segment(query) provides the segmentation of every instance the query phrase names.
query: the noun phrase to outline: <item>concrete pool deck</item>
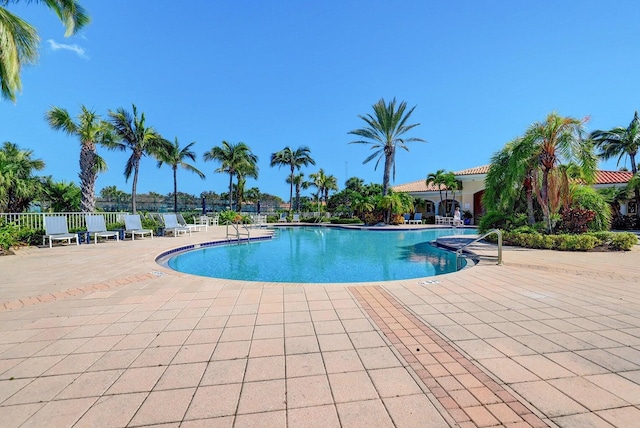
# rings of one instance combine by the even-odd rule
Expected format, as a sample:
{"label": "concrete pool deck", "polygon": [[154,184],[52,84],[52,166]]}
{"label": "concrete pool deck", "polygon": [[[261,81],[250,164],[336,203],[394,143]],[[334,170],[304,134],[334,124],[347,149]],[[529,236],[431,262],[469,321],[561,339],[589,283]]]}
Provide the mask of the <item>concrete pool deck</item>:
{"label": "concrete pool deck", "polygon": [[326,285],[273,284],[203,278],[174,272],[155,264],[155,256],[171,248],[223,238],[226,228],[219,226],[190,236],[149,238],[132,241],[22,249],[14,256],[0,257],[0,413],[3,427],[195,426],[212,427],[488,427],[492,426],[631,427],[640,425],[640,248],[625,253],[569,253],[505,247],[503,266],[487,261],[457,273],[419,279],[373,283]]}

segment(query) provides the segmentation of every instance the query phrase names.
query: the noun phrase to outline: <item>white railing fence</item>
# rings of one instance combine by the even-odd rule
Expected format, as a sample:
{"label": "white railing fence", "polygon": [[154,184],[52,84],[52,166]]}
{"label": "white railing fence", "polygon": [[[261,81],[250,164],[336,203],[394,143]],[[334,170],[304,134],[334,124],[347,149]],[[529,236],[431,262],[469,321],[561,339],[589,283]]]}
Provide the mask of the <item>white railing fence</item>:
{"label": "white railing fence", "polygon": [[71,212],[65,213],[0,213],[0,217],[7,222],[13,222],[22,227],[36,229],[44,229],[44,216],[66,216],[69,230],[78,229],[85,229],[85,215],[92,214],[104,216],[106,224],[115,223],[124,223],[124,215],[129,214],[126,212],[99,212],[93,213]]}

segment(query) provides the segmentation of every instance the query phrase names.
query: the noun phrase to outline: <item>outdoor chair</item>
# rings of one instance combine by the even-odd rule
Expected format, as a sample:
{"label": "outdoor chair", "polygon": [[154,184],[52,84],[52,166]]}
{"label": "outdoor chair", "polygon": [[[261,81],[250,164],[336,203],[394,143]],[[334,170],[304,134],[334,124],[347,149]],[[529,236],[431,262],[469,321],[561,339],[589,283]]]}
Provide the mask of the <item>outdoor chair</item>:
{"label": "outdoor chair", "polygon": [[67,216],[44,216],[45,235],[43,237],[43,245],[45,245],[45,241],[48,237],[49,243],[49,247],[52,248],[52,242],[55,240],[66,240],[70,245],[72,239],[76,239],[76,245],[79,245],[78,235],[74,233],[69,233],[67,223]]}
{"label": "outdoor chair", "polygon": [[104,216],[100,215],[85,215],[85,221],[89,237],[89,241],[92,236],[94,237],[96,245],[98,241],[98,237],[103,237],[108,239],[110,237],[114,237],[117,243],[119,240],[119,233],[116,231],[108,231],[106,227]]}
{"label": "outdoor chair", "polygon": [[180,226],[188,228],[191,234],[191,231],[197,231],[202,229],[203,228],[207,231],[208,224],[206,223],[202,224],[198,224],[192,223],[191,224],[187,223],[184,217],[181,213],[177,213],[176,216],[178,223]]}
{"label": "outdoor chair", "polygon": [[403,213],[404,221],[403,219],[403,224],[410,224],[410,215],[409,213],[405,213],[404,215]]}
{"label": "outdoor chair", "polygon": [[165,236],[169,232],[173,234],[174,237],[176,237],[181,233],[187,233],[188,231],[191,236],[191,229],[187,227],[181,226],[178,221],[176,214],[163,214],[164,228]]}
{"label": "outdoor chair", "polygon": [[287,217],[286,213],[281,213],[279,218],[278,222],[287,222]]}
{"label": "outdoor chair", "polygon": [[300,214],[293,214],[292,221],[294,223],[299,223],[300,221]]}
{"label": "outdoor chair", "polygon": [[419,212],[414,214],[414,219],[407,222],[410,224],[422,224],[422,213]]}
{"label": "outdoor chair", "polygon": [[125,235],[131,235],[133,241],[136,235],[142,236],[146,235],[150,235],[153,240],[153,231],[149,229],[143,229],[142,227],[140,215],[136,214],[130,215],[125,215]]}

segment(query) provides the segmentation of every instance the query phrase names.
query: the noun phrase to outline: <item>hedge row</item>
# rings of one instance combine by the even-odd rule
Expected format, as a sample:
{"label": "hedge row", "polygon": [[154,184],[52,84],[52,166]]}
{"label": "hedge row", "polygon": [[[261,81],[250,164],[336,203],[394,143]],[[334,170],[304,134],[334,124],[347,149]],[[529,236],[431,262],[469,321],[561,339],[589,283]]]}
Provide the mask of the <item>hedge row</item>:
{"label": "hedge row", "polygon": [[634,233],[626,232],[591,232],[577,235],[571,234],[545,235],[547,234],[533,233],[503,232],[503,244],[538,249],[548,249],[566,251],[587,251],[596,249],[604,251],[626,251],[631,249],[634,245],[638,244],[638,238]]}

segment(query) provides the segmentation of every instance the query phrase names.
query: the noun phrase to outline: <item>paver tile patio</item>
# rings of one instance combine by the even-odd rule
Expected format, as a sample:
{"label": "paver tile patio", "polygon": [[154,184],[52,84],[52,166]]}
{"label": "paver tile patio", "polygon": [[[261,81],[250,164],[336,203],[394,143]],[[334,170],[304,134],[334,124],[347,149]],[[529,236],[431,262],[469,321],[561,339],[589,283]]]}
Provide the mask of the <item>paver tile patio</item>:
{"label": "paver tile patio", "polygon": [[[499,267],[484,261],[472,268],[438,277],[436,281],[408,280],[368,284],[266,284],[197,277],[174,272],[153,262],[156,255],[173,247],[223,237],[224,227],[213,227],[190,237],[145,239],[100,245],[21,249],[16,256],[0,257],[0,409],[3,427],[56,425],[66,427],[135,426],[233,427],[256,426],[321,427],[574,426],[634,426],[640,418],[640,295],[640,249],[622,253],[563,253],[505,248],[505,264]],[[119,269],[70,277],[64,272],[98,260]]]}

